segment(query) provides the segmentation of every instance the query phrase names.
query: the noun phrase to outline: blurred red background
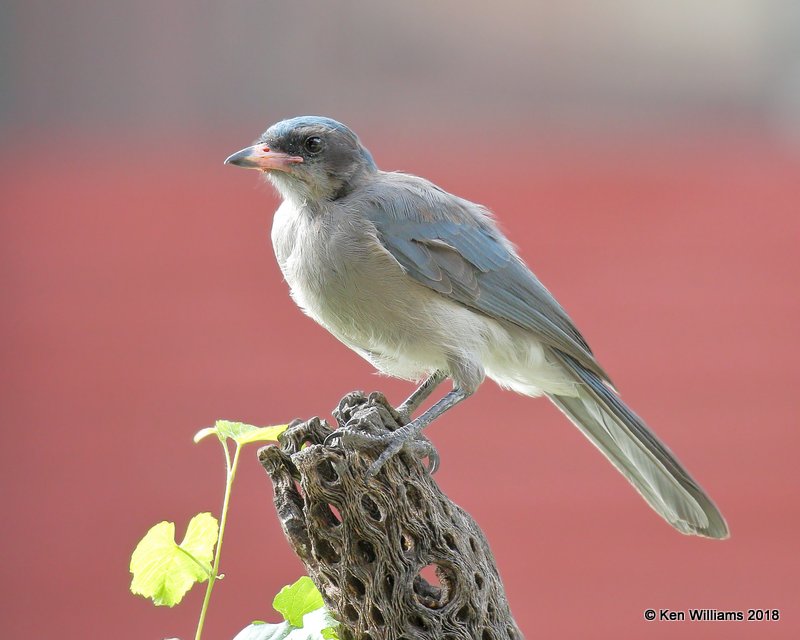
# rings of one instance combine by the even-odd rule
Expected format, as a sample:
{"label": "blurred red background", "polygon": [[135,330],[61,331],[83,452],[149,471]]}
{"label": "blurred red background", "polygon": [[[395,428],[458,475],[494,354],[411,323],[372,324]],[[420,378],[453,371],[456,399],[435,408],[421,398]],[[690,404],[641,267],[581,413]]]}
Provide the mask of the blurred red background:
{"label": "blurred red background", "polygon": [[[625,120],[639,108],[627,98],[609,110],[623,115],[599,124],[582,116],[548,124],[553,104],[529,106],[517,95],[501,113],[485,103],[462,112],[439,97],[428,119],[416,96],[411,114],[382,119],[367,107],[292,95],[277,109],[253,99],[224,117],[189,111],[189,125],[170,118],[195,97],[184,91],[160,112],[154,101],[122,115],[87,99],[100,116],[78,123],[80,99],[45,108],[46,96],[72,95],[48,78],[44,90],[35,80],[42,61],[35,30],[63,33],[56,20],[18,3],[14,13],[20,56],[0,123],[2,350],[0,417],[6,442],[0,454],[5,510],[0,608],[4,638],[58,636],[192,637],[203,589],[197,587],[177,609],[157,608],[128,592],[130,551],[152,523],[176,521],[179,538],[193,513],[220,510],[224,464],[214,443],[191,444],[192,433],[219,417],[272,425],[295,417],[326,416],[342,395],[355,388],[382,390],[399,402],[412,386],[375,376],[370,367],[295,309],[275,263],[268,237],[276,196],[252,173],[221,166],[225,155],[246,145],[270,122],[296,113],[321,112],[348,121],[384,168],[408,170],[491,208],[528,263],[568,310],[627,400],[665,440],[719,504],[732,530],[731,540],[719,542],[681,536],[660,520],[585,439],[545,400],[533,401],[485,384],[476,396],[441,419],[428,431],[444,458],[437,482],[482,525],[491,544],[516,618],[527,638],[798,638],[798,535],[797,397],[800,152],[793,136],[739,95],[704,113],[671,106],[669,119],[644,107],[645,127]],[[284,541],[271,504],[271,487],[252,450],[242,459],[221,566],[227,577],[215,589],[205,637],[228,638],[253,619],[273,620],[271,597],[303,572]],[[645,622],[644,609],[781,609],[778,622]],[[189,70],[188,31],[174,41],[161,37],[159,47],[175,47]],[[270,90],[279,93],[293,78],[284,70]],[[299,85],[315,73],[303,66],[295,72]],[[678,83],[674,93],[708,104]],[[86,65],[70,71],[90,84]],[[76,35],[63,46],[83,50]],[[112,89],[129,78],[109,77]],[[168,72],[155,78],[171,88]]]}

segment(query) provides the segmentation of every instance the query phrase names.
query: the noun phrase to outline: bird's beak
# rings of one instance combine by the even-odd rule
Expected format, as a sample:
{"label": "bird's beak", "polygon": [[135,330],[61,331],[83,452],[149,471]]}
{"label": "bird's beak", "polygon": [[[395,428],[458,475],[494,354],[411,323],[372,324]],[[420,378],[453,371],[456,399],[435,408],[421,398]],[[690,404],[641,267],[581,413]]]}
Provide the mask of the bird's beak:
{"label": "bird's beak", "polygon": [[274,170],[289,172],[291,166],[303,162],[303,158],[272,150],[264,144],[257,144],[236,152],[228,157],[223,164],[229,164],[245,168],[261,170],[261,171]]}

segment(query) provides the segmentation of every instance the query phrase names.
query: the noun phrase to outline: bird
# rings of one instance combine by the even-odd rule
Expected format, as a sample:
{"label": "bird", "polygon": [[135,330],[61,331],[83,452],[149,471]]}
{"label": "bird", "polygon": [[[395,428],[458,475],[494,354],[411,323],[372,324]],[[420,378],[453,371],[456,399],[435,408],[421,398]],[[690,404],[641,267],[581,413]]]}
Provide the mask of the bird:
{"label": "bird", "polygon": [[[269,127],[253,145],[229,155],[224,164],[260,170],[283,200],[274,214],[271,235],[275,256],[295,302],[308,315],[384,374],[422,383],[396,410],[404,425],[379,439],[383,450],[367,472],[372,475],[397,451],[424,441],[423,428],[475,392],[487,376],[502,387],[530,397],[548,397],[608,459],[661,517],[681,533],[719,539],[729,537],[727,522],[707,494],[644,422],[620,399],[611,380],[564,309],[527,266],[486,208],[450,193],[427,180],[407,173],[381,170],[357,135],[342,123],[323,116],[302,116],[283,120]],[[415,419],[411,416],[446,378],[453,388]],[[343,439],[355,444],[371,437],[345,431]],[[435,468],[439,456],[425,447]]]}

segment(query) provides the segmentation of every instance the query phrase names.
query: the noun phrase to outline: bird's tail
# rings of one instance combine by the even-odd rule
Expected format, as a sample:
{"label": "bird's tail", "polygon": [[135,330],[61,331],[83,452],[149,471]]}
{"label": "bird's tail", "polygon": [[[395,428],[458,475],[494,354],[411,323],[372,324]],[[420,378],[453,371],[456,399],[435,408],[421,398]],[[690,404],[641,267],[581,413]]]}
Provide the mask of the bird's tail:
{"label": "bird's tail", "polygon": [[578,396],[569,396],[548,394],[548,396],[633,485],[653,509],[674,527],[683,533],[722,539],[727,538],[729,534],[726,522],[716,506],[671,453],[633,412],[603,383],[599,377],[565,354],[554,352],[555,356],[576,379]]}

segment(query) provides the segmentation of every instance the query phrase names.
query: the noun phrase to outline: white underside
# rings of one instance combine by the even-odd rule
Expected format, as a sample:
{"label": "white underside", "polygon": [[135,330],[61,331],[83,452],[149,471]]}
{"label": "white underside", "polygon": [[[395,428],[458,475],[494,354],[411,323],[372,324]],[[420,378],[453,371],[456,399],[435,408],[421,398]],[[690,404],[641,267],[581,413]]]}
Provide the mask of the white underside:
{"label": "white underside", "polygon": [[[430,312],[425,323],[425,339],[419,341],[415,331],[406,336],[373,334],[354,341],[349,335],[342,340],[369,360],[382,373],[410,380],[418,380],[436,369],[458,374],[453,368],[474,371],[479,377],[481,370],[499,385],[525,395],[536,396],[546,393],[574,395],[574,383],[566,376],[561,368],[547,360],[541,343],[527,336],[523,330],[505,326],[492,319],[448,301],[443,300],[429,305]],[[314,318],[313,307],[301,305]]]}
{"label": "white underside", "polygon": [[[418,283],[408,276],[368,229],[352,229],[346,220],[331,220],[325,216],[311,217],[303,214],[302,208],[287,201],[276,212],[272,234],[275,252],[294,299],[303,311],[368,360],[381,372],[399,378],[417,380],[437,369],[447,371],[459,385],[474,391],[486,375],[503,387],[531,396],[547,393],[574,395],[574,385],[560,367],[548,361],[541,344],[528,332],[509,323],[503,323],[473,311]],[[356,232],[362,235],[358,243],[352,241]]]}

